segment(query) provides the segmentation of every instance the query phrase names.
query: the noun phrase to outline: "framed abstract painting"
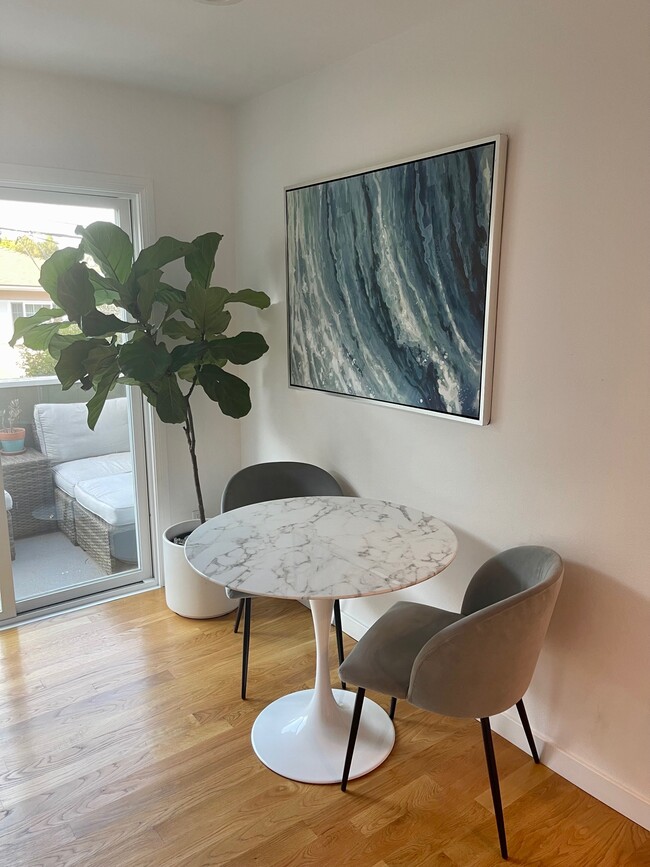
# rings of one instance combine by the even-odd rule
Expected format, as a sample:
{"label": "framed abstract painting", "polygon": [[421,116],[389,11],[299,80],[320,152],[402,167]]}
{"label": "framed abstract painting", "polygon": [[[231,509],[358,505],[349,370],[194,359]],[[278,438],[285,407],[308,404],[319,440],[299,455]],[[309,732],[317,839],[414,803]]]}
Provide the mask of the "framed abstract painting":
{"label": "framed abstract painting", "polygon": [[286,244],[288,299],[289,382],[292,387],[322,391],[479,424],[489,423],[499,250],[507,139],[502,134],[408,160],[286,189]]}

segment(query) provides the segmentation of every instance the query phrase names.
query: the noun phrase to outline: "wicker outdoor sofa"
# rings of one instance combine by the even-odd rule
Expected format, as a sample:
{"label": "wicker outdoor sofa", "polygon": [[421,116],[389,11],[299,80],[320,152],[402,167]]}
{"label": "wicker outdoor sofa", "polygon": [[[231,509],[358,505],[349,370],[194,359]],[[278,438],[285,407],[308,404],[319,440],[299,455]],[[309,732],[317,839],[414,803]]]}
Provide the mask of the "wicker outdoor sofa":
{"label": "wicker outdoor sofa", "polygon": [[130,449],[127,403],[124,397],[108,400],[94,431],[87,428],[85,403],[37,404],[34,408],[34,426],[40,449],[50,459],[54,489],[54,502],[58,527],[74,544],[79,546],[93,558],[107,575],[132,568],[137,561],[132,455]]}

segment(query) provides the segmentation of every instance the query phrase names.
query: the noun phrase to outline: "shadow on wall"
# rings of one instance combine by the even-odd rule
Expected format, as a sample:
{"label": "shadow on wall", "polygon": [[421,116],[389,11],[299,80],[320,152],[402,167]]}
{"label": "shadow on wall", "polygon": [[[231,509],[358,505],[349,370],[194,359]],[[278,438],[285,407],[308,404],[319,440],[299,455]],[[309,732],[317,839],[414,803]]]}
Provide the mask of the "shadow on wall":
{"label": "shadow on wall", "polygon": [[[650,662],[650,600],[612,577],[581,564],[569,561],[565,563],[565,577],[546,641],[546,660],[538,685],[546,695],[547,707],[552,714],[549,734],[567,750],[572,751],[571,739],[576,736],[576,719],[581,720],[580,741],[606,742],[614,749],[628,752],[637,748],[648,749],[647,733],[650,729],[650,684],[648,677]],[[630,738],[633,727],[639,731],[639,741],[635,746],[621,736],[624,731]],[[619,730],[616,720],[623,715],[627,721]],[[650,762],[647,783],[650,791]],[[639,755],[639,761],[647,762],[647,758]],[[603,771],[608,769],[598,762]]]}

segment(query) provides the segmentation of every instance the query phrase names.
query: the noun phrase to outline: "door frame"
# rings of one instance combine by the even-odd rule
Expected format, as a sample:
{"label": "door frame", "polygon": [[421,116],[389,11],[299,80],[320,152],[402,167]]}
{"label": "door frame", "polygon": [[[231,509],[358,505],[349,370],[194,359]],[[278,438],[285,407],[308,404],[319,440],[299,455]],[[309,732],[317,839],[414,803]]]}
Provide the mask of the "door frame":
{"label": "door frame", "polygon": [[[13,189],[27,196],[46,193],[69,193],[77,195],[111,197],[129,200],[134,250],[138,251],[155,241],[155,227],[152,180],[147,178],[0,163],[0,189]],[[138,427],[144,438],[144,461],[136,472],[135,484],[146,485],[148,492],[148,528],[150,536],[152,560],[151,565],[152,579],[145,583],[152,589],[161,585],[162,568],[161,533],[169,522],[170,506],[168,489],[162,485],[156,467],[166,465],[167,455],[165,434],[150,405],[140,398],[131,402],[133,409],[132,418],[134,433]],[[34,617],[34,612],[21,613],[22,605],[15,602],[12,573],[6,574],[6,564],[10,563],[9,544],[6,513],[3,498],[0,507],[0,627]],[[93,594],[48,606],[43,611],[47,614],[53,607],[59,610],[84,606],[93,599]],[[97,593],[98,597],[134,592],[123,586]]]}

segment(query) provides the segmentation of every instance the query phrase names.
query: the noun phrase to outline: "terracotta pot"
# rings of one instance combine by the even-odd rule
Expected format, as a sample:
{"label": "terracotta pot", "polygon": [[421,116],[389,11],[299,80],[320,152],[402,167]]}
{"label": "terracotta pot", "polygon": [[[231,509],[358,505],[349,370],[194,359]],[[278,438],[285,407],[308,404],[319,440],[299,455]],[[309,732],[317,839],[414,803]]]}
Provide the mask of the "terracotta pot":
{"label": "terracotta pot", "polygon": [[218,617],[233,611],[238,605],[238,600],[233,600],[227,597],[223,588],[201,576],[190,566],[185,557],[184,546],[176,544],[172,541],[174,537],[193,530],[200,526],[198,519],[174,524],[163,532],[163,560],[166,601],[169,608],[181,616],[194,619],[205,619]]}
{"label": "terracotta pot", "polygon": [[24,451],[25,428],[19,427],[14,427],[12,431],[4,430],[0,430],[0,445],[5,453],[19,453]]}

